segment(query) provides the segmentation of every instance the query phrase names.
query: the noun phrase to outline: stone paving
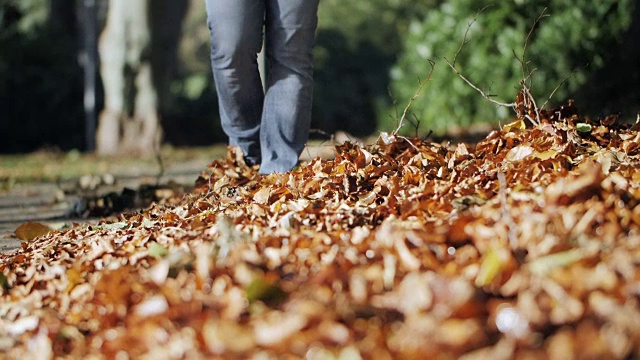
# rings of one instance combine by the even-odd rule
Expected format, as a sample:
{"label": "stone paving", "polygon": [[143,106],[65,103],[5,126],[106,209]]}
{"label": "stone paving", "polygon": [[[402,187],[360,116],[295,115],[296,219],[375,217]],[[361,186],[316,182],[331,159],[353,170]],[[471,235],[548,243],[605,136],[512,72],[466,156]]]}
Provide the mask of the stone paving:
{"label": "stone paving", "polygon": [[[78,179],[61,184],[51,183],[40,183],[18,184],[14,186],[8,191],[0,192],[0,252],[9,252],[19,247],[22,241],[15,237],[15,231],[18,226],[29,221],[37,221],[55,228],[74,223],[90,223],[95,222],[99,219],[83,218],[78,217],[77,210],[78,206],[83,200],[83,192],[74,190],[79,188]],[[159,179],[160,184],[172,182],[185,186],[192,186],[202,170],[206,168],[206,163],[193,163],[188,165],[183,164],[179,167],[168,170],[166,175]],[[158,181],[154,176],[120,177],[114,174],[115,182],[109,185],[101,185],[94,193],[101,194],[112,192],[120,193],[125,188],[137,190],[141,185],[154,184]]]}
{"label": "stone paving", "polygon": [[[100,219],[79,218],[74,210],[84,198],[77,189],[81,188],[79,178],[62,184],[50,183],[39,183],[17,184],[8,191],[0,191],[0,252],[9,252],[21,246],[21,241],[15,237],[14,232],[19,225],[29,221],[36,221],[56,228],[64,224],[96,222]],[[210,160],[194,160],[168,165],[162,178],[157,179],[154,174],[144,174],[145,169],[125,169],[123,174],[111,174],[115,179],[115,183],[111,185],[101,185],[97,190],[103,193],[114,192],[119,193],[125,188],[138,190],[141,185],[172,182],[189,187],[194,185],[198,175],[210,164]],[[306,161],[318,157],[328,159],[335,155],[333,144],[320,144],[306,147],[301,156],[301,160]],[[339,143],[349,139],[337,139]]]}

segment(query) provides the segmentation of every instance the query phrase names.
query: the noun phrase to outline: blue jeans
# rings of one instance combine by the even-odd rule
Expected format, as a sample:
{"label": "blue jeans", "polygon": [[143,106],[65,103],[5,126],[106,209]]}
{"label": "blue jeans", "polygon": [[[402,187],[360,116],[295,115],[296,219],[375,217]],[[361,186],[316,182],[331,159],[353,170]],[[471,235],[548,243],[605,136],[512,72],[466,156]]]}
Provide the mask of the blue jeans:
{"label": "blue jeans", "polygon": [[[218,96],[222,128],[229,137],[230,145],[239,146],[248,161],[261,164],[259,171],[263,174],[289,171],[298,164],[300,154],[308,140],[313,92],[313,71],[312,52],[317,24],[318,0],[205,0],[211,37],[211,63]],[[262,46],[264,24],[267,65],[266,90],[263,91],[258,69],[257,56]]]}

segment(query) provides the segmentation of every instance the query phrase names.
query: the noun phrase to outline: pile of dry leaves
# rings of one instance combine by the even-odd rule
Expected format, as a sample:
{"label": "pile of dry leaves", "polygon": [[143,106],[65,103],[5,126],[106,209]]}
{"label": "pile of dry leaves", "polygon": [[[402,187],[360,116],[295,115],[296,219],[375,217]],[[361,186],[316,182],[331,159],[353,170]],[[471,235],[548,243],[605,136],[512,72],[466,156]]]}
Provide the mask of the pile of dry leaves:
{"label": "pile of dry leaves", "polygon": [[199,358],[204,357],[344,359],[374,358],[483,359],[529,358],[534,359],[609,358],[640,358],[640,133],[613,118],[587,125],[575,115],[527,127],[522,119],[491,133],[474,147],[432,143],[383,133],[375,146],[363,148],[348,143],[339,147],[334,160],[307,162],[291,173],[261,177],[233,149],[225,160],[213,162],[196,185],[196,192],[98,226],[82,226],[37,238],[11,254],[0,255],[0,351],[12,358],[88,357],[94,355],[110,358]]}

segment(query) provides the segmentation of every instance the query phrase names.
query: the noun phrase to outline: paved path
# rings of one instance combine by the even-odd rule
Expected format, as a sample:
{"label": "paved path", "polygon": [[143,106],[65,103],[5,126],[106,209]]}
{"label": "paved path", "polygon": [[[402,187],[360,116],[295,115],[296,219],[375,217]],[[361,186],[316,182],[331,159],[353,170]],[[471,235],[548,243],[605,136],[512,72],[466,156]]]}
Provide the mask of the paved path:
{"label": "paved path", "polygon": [[[0,252],[8,252],[20,247],[21,241],[15,237],[14,232],[19,225],[29,221],[37,221],[51,226],[55,228],[62,224],[94,222],[98,219],[79,218],[74,210],[82,199],[82,195],[70,190],[78,189],[77,180],[61,184],[49,183],[32,183],[15,185],[10,191],[0,192]],[[167,170],[167,174],[160,179],[160,184],[165,184],[171,181],[184,186],[192,186],[202,170],[206,168],[207,163],[190,163],[180,165]],[[115,181],[114,185],[103,185],[98,188],[98,194],[105,194],[111,192],[121,193],[124,188],[139,189],[141,185],[155,184],[157,179],[153,176],[121,177],[115,176]]]}
{"label": "paved path", "polygon": [[[61,224],[80,223],[91,223],[99,219],[78,218],[74,213],[73,209],[82,198],[75,190],[79,188],[77,179],[60,184],[52,183],[39,183],[19,184],[12,187],[10,191],[0,192],[0,252],[8,252],[20,247],[21,241],[15,238],[14,232],[18,226],[28,221],[36,221],[56,227]],[[113,174],[116,182],[110,186],[102,186],[98,189],[102,195],[111,192],[121,193],[124,188],[139,189],[141,185],[158,183],[155,175],[149,172],[158,170],[140,167],[133,169],[120,169],[121,174]],[[192,160],[167,165],[165,175],[160,179],[159,184],[165,184],[171,181],[184,186],[193,186],[200,173],[205,169],[211,160]],[[301,161],[309,160],[317,157],[331,158],[335,155],[332,144],[321,144],[307,147],[301,155]]]}

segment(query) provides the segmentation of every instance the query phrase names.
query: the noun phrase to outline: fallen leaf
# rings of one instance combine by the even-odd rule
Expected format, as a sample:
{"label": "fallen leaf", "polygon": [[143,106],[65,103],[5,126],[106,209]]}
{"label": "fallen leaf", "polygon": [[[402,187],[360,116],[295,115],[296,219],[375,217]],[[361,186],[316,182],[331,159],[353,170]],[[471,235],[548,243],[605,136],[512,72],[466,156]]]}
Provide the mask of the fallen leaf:
{"label": "fallen leaf", "polygon": [[15,233],[17,238],[24,241],[30,241],[40,236],[44,236],[53,230],[48,226],[38,222],[27,222],[22,224],[16,229]]}
{"label": "fallen leaf", "polygon": [[159,244],[156,242],[151,242],[148,247],[149,251],[149,255],[158,259],[163,257],[168,254],[168,250],[163,246]]}
{"label": "fallen leaf", "polygon": [[591,132],[592,128],[593,127],[589,124],[585,123],[578,123],[576,124],[576,128],[579,132],[586,133]]}
{"label": "fallen leaf", "polygon": [[517,120],[513,122],[503,126],[502,129],[505,132],[511,132],[515,130],[524,130],[526,129],[526,125],[524,121],[522,120]]}
{"label": "fallen leaf", "polygon": [[0,273],[0,286],[4,289],[2,290],[7,291],[10,289],[10,284],[9,286],[8,280],[5,274],[1,272]]}
{"label": "fallen leaf", "polygon": [[521,145],[511,149],[507,154],[505,159],[513,162],[520,161],[533,154],[534,154],[535,150],[530,146],[526,145]]}

